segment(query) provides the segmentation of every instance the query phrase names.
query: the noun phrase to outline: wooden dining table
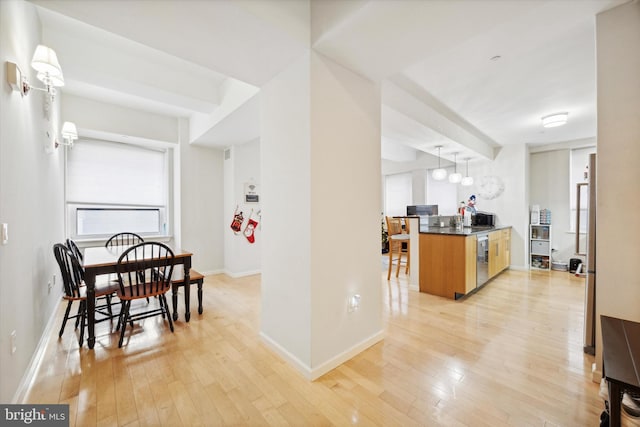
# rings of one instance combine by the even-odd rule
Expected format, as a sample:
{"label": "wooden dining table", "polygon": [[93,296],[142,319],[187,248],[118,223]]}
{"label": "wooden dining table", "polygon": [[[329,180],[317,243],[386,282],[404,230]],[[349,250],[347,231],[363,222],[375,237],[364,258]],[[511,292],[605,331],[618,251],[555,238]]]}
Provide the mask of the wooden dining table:
{"label": "wooden dining table", "polygon": [[[96,276],[116,273],[117,264],[119,257],[131,246],[116,246],[108,248],[102,246],[98,247],[87,247],[84,251],[84,269],[85,271],[84,280],[87,287],[87,314],[88,344],[90,349],[93,349],[95,344],[95,290]],[[193,253],[172,247],[174,254],[174,264],[182,264],[184,267],[184,283],[190,283],[189,273],[191,268],[192,257]],[[172,291],[173,319],[178,320],[178,286],[173,286]],[[190,286],[184,286],[185,312],[185,319],[188,323],[190,319],[190,311],[189,307],[190,295]],[[158,263],[162,262],[159,258]]]}

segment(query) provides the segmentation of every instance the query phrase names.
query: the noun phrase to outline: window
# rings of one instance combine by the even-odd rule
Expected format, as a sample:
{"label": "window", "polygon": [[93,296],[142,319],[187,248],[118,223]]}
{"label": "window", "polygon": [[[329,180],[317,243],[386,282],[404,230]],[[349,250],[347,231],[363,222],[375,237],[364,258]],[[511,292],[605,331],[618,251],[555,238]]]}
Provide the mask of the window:
{"label": "window", "polygon": [[67,176],[66,185],[67,216],[69,235],[76,239],[85,239],[106,238],[118,232],[128,231],[143,235],[167,235],[168,169],[168,150],[159,150],[127,144],[92,140],[78,140],[71,149],[67,150],[66,169]]}
{"label": "window", "polygon": [[387,175],[385,179],[385,214],[388,216],[401,216],[406,215],[406,206],[412,204],[412,177],[411,173],[403,173],[399,174]]}
{"label": "window", "polygon": [[[570,231],[576,232],[576,210],[579,208],[576,206],[577,200],[577,184],[586,182],[585,173],[588,169],[589,155],[596,152],[596,147],[586,147],[588,148],[572,149],[570,155],[570,207],[569,211],[570,215]],[[581,218],[580,222],[581,228],[580,233],[587,233],[587,215],[588,191],[586,187],[582,187],[580,212]]]}

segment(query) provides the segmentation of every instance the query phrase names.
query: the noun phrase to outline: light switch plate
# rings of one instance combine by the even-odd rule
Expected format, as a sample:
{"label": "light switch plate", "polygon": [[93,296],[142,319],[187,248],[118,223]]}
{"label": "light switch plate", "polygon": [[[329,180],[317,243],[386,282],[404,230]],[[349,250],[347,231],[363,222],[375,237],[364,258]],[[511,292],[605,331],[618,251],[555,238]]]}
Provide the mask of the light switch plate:
{"label": "light switch plate", "polygon": [[1,230],[2,238],[2,244],[7,244],[8,242],[8,224],[6,223],[2,223],[2,232]]}

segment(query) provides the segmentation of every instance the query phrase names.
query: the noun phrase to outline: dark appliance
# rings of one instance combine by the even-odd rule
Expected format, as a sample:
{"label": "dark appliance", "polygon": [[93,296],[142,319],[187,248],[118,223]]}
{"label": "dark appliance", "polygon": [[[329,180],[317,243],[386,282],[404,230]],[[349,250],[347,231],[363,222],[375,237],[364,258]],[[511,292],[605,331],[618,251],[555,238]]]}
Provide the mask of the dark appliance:
{"label": "dark appliance", "polygon": [[489,249],[488,242],[488,234],[477,234],[477,268],[476,272],[477,278],[476,287],[479,287],[485,284],[488,280]]}
{"label": "dark appliance", "polygon": [[579,266],[582,262],[582,260],[577,258],[571,258],[569,264],[569,272],[572,273],[576,273],[577,270]]}
{"label": "dark appliance", "polygon": [[490,213],[482,212],[478,212],[472,216],[472,226],[495,226],[495,215]]}
{"label": "dark appliance", "polygon": [[421,216],[438,215],[438,205],[411,205],[406,207],[407,216]]}

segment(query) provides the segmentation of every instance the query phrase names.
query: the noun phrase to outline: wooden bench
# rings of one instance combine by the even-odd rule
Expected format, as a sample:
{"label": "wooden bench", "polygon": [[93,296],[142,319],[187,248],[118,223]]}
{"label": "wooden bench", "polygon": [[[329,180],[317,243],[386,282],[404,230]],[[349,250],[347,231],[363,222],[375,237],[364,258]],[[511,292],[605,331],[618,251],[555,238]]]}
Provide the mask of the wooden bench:
{"label": "wooden bench", "polygon": [[[184,270],[182,265],[175,265],[172,276],[172,290],[174,301],[174,308],[173,319],[178,320],[177,305],[177,294],[179,286],[184,286]],[[203,314],[202,297],[203,293],[202,288],[203,287],[204,275],[203,275],[192,268],[189,271],[189,285],[197,284],[198,288],[198,313]],[[189,322],[190,304],[190,293],[189,289],[185,289],[185,313],[186,321]]]}

